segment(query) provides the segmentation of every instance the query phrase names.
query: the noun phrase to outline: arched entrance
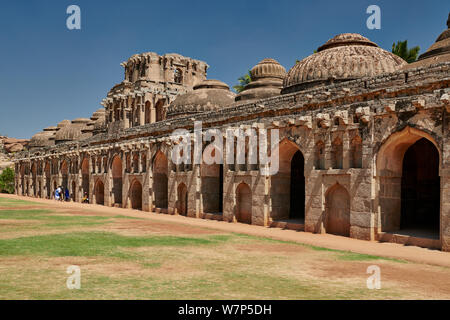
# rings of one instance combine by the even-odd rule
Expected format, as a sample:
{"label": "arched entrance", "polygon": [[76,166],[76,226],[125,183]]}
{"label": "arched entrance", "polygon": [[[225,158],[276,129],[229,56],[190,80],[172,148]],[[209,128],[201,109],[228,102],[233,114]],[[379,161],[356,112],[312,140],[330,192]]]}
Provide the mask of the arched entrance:
{"label": "arched entrance", "polygon": [[288,140],[284,140],[280,142],[278,150],[279,154],[279,169],[277,173],[271,177],[271,196],[272,204],[271,217],[274,221],[292,219],[299,220],[300,223],[303,223],[305,216],[305,184],[304,165],[305,161],[302,153],[294,143]]}
{"label": "arched entrance", "polygon": [[65,189],[69,188],[68,187],[68,166],[67,161],[63,161],[63,163],[61,165],[62,184],[62,187]]}
{"label": "arched entrance", "polygon": [[150,101],[146,101],[145,104],[145,122],[146,124],[151,122],[151,106]]}
{"label": "arched entrance", "polygon": [[95,189],[95,194],[96,204],[103,205],[104,205],[104,183],[100,180],[98,180]]}
{"label": "arched entrance", "polygon": [[161,99],[156,103],[155,109],[156,117],[156,122],[164,120],[164,108],[163,110],[164,105],[164,101],[165,100]]}
{"label": "arched entrance", "polygon": [[336,184],[330,188],[326,194],[326,204],[325,225],[325,229],[327,233],[350,237],[350,197],[347,191],[342,185]]}
{"label": "arched entrance", "polygon": [[411,236],[435,239],[439,239],[440,231],[440,179],[439,175],[440,153],[435,140],[428,134],[415,128],[407,127],[405,129],[390,136],[380,149],[377,156],[377,169],[379,196],[380,219],[379,224],[382,232],[399,232]]}
{"label": "arched entrance", "polygon": [[153,167],[153,181],[154,203],[156,208],[167,209],[168,207],[168,161],[166,156],[162,152],[158,152],[155,157]]}
{"label": "arched entrance", "polygon": [[71,197],[72,201],[76,202],[77,201],[76,194],[76,183],[74,180],[72,183],[72,190]]}
{"label": "arched entrance", "polygon": [[[203,213],[210,213],[217,214],[223,212],[223,164],[218,164],[201,164],[201,184],[202,206]],[[216,150],[211,151],[211,156],[214,157]]]}
{"label": "arched entrance", "polygon": [[112,171],[113,185],[113,189],[112,191],[114,199],[113,200],[114,205],[122,205],[122,161],[120,157],[119,156],[115,156],[112,162]]}
{"label": "arched entrance", "polygon": [[178,214],[185,216],[187,216],[188,204],[188,194],[186,184],[182,183],[178,186],[177,193],[177,208]]}
{"label": "arched entrance", "polygon": [[422,138],[409,147],[404,156],[402,168],[401,191],[401,209],[400,230],[408,230],[427,231],[432,235],[439,236],[440,218],[440,188],[439,165],[439,154],[435,146],[429,140]]}
{"label": "arched entrance", "polygon": [[244,183],[240,183],[236,190],[236,210],[235,214],[236,216],[236,220],[239,222],[250,224],[252,223],[252,196],[250,187]]}
{"label": "arched entrance", "polygon": [[44,170],[45,175],[45,179],[46,195],[48,199],[50,199],[52,190],[51,189],[51,178],[50,167],[50,163],[48,162],[46,162]]}
{"label": "arched entrance", "polygon": [[132,209],[142,210],[142,186],[140,182],[136,180],[137,181],[134,181],[130,189],[130,197],[131,205]]}
{"label": "arched entrance", "polygon": [[83,195],[86,194],[90,197],[89,192],[89,176],[90,172],[89,167],[89,160],[88,158],[84,158],[82,162],[81,172],[82,174],[82,189]]}
{"label": "arched entrance", "polygon": [[35,198],[37,195],[37,174],[36,165],[33,163],[31,167],[32,183],[32,190],[33,194],[32,194]]}

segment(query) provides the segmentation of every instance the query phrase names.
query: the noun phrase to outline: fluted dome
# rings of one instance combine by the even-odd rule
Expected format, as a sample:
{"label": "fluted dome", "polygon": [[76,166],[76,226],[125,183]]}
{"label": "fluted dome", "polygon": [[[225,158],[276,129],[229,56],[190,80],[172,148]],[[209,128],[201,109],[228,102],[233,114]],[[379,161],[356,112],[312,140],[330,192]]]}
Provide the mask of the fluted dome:
{"label": "fluted dome", "polygon": [[101,108],[99,109],[93,113],[90,119],[90,120],[94,121],[94,122],[100,118],[100,117],[105,116],[105,112],[106,112],[104,108]]}
{"label": "fluted dome", "polygon": [[82,140],[91,136],[91,133],[83,133],[86,126],[91,120],[84,118],[78,118],[73,120],[72,120],[70,124],[63,127],[58,130],[55,135],[55,140],[56,144],[62,143],[70,141]]}
{"label": "fluted dome", "polygon": [[348,33],[344,33],[336,36],[318,48],[318,52],[304,59],[291,68],[284,80],[284,88],[282,93],[288,93],[328,84],[335,82],[341,82],[369,76],[374,76],[395,71],[407,64],[404,60],[397,56],[379,47],[368,39],[358,34]]}
{"label": "fluted dome", "polygon": [[230,91],[228,85],[218,80],[205,80],[194,86],[193,90],[185,94],[179,96],[168,106],[167,115],[167,119],[208,111],[218,110],[234,102],[235,94]]}
{"label": "fluted dome", "polygon": [[272,96],[279,95],[283,86],[283,80],[286,75],[286,71],[284,67],[279,64],[275,59],[264,59],[255,66],[250,71],[252,81],[246,85],[242,92],[237,95],[235,99],[237,101],[251,100],[267,98]]}
{"label": "fluted dome", "polygon": [[71,124],[71,121],[69,120],[64,120],[62,121],[57,124],[57,128],[62,128],[66,126]]}
{"label": "fluted dome", "polygon": [[443,62],[450,62],[450,13],[447,22],[447,30],[443,31],[436,41],[426,52],[419,56],[418,60],[415,62],[407,65],[402,68],[404,69],[408,69],[431,65]]}
{"label": "fluted dome", "polygon": [[37,133],[31,137],[29,144],[29,148],[32,149],[45,147],[54,145],[54,140],[50,138],[54,137],[55,131],[45,131],[45,130]]}

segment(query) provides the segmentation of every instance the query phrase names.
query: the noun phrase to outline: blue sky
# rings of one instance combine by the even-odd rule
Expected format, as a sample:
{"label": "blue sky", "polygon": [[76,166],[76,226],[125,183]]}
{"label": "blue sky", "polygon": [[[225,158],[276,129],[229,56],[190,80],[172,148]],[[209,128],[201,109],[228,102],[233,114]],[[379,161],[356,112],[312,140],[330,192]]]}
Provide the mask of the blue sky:
{"label": "blue sky", "polygon": [[[221,1],[211,0],[187,1],[131,0],[125,1],[83,0],[3,0],[0,5],[0,134],[21,138],[29,138],[35,133],[64,119],[88,117],[96,110],[109,89],[123,80],[123,69],[119,64],[134,54],[149,51],[161,54],[174,52],[209,63],[208,78],[221,80],[232,86],[241,75],[264,58],[275,58],[288,70],[296,61],[309,55],[318,47],[337,34],[345,32],[359,32],[389,51],[394,41],[408,39],[410,46],[420,45],[422,54],[444,29],[450,7],[449,0],[405,1],[348,0],[344,1],[257,0]],[[81,7],[82,29],[70,31],[66,27],[66,9],[71,3]],[[381,7],[381,30],[368,30],[366,9],[371,3]]]}

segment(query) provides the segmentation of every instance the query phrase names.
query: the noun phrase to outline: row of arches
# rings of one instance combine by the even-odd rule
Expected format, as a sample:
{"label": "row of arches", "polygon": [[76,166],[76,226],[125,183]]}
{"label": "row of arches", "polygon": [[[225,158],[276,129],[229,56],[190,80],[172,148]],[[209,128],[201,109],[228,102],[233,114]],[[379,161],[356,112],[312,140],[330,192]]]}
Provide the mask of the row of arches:
{"label": "row of arches", "polygon": [[[373,205],[379,208],[368,209],[379,213],[378,219],[381,231],[390,232],[413,230],[423,232],[434,237],[440,237],[440,153],[435,141],[430,136],[412,128],[408,128],[389,137],[377,153],[376,170],[376,187],[377,197]],[[297,145],[291,141],[283,140],[279,146],[280,163],[278,173],[271,177],[271,210],[270,215],[273,220],[291,219],[305,220],[306,196],[305,157]],[[355,190],[348,190],[342,184],[330,185],[324,195],[324,213],[322,221],[327,233],[349,236],[351,227],[350,220],[352,205]],[[201,212],[206,213],[223,213],[224,181],[222,164],[201,165]],[[156,209],[167,209],[169,200],[168,182],[169,162],[163,152],[158,151],[152,161],[153,182],[149,190]],[[236,186],[234,214],[238,222],[252,223],[253,201],[252,191],[249,185],[243,182]],[[112,205],[122,205],[122,195],[124,167],[121,157],[116,155],[111,162],[112,186]],[[180,215],[188,215],[189,207],[189,189],[183,181],[176,186],[176,209]],[[128,192],[131,208],[141,209],[144,191],[141,182],[135,180],[131,184]],[[105,182],[97,181],[94,188],[96,204],[105,204]],[[82,162],[82,189],[89,191],[89,163],[85,158]],[[61,169],[63,187],[68,185],[68,163],[63,163]],[[31,165],[32,184],[36,183],[36,167]],[[22,174],[21,180],[22,186],[28,190],[30,187]],[[47,164],[44,169],[45,175],[50,175],[50,168]],[[72,190],[76,189],[72,182]],[[45,183],[50,184],[50,178]]]}

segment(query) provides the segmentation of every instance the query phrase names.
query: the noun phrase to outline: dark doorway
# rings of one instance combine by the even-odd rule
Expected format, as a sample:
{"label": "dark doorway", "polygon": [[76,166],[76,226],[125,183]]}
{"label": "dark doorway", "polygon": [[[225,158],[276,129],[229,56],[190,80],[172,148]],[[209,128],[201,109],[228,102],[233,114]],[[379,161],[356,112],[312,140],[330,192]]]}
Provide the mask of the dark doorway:
{"label": "dark doorway", "polygon": [[289,219],[304,219],[305,215],[305,187],[304,164],[304,158],[301,152],[297,151],[294,155],[291,161],[291,168],[290,191],[290,208]]}
{"label": "dark doorway", "polygon": [[422,138],[408,148],[404,156],[402,170],[401,193],[401,214],[400,229],[406,229],[426,231],[439,235],[440,225],[440,188],[439,165],[439,154],[433,143],[426,139]]}

